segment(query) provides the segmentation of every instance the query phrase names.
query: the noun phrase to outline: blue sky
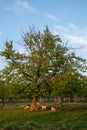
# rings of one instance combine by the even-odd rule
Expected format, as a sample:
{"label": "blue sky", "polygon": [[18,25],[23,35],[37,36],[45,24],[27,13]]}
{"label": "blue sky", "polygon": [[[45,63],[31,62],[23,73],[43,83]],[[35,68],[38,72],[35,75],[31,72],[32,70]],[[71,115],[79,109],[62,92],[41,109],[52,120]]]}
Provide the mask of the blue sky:
{"label": "blue sky", "polygon": [[[49,28],[54,34],[56,34],[60,35],[61,39],[65,42],[69,41],[70,46],[76,47],[85,46],[84,48],[75,50],[77,54],[85,58],[87,58],[87,14],[87,0],[0,0],[0,51],[4,48],[4,44],[6,40],[13,40],[14,44],[14,48],[18,50],[22,51],[22,48],[18,46],[18,42],[21,42],[21,32],[24,31],[28,30],[29,26],[35,25],[34,26],[38,29],[43,30],[47,24]],[[4,59],[0,58],[0,68],[3,68],[4,64],[5,64]]]}

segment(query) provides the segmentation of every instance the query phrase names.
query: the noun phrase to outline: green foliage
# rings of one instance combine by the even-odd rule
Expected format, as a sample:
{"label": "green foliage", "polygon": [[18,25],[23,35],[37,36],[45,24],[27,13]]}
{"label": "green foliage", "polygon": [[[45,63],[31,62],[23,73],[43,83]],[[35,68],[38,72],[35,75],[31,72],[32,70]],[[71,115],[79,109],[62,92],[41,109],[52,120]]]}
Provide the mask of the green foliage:
{"label": "green foliage", "polygon": [[[26,95],[35,96],[47,96],[60,94],[58,95],[64,95],[66,92],[76,94],[77,90],[79,90],[78,85],[80,85],[80,80],[78,75],[81,71],[85,71],[86,67],[86,61],[80,57],[76,56],[74,52],[70,51],[68,47],[62,43],[62,41],[58,35],[53,35],[48,28],[47,26],[42,33],[40,31],[36,31],[35,28],[30,28],[30,30],[22,34],[23,42],[23,46],[25,49],[24,53],[20,53],[20,52],[13,49],[13,43],[12,41],[8,42],[6,40],[5,48],[1,53],[1,55],[5,57],[8,62],[7,66],[4,71],[3,74],[7,83],[8,89],[8,90],[12,95],[13,91],[15,96],[28,96]],[[75,83],[76,80],[76,85]]]}
{"label": "green foliage", "polygon": [[86,97],[87,97],[87,76],[83,76],[83,78],[81,86],[81,96]]}
{"label": "green foliage", "polygon": [[2,105],[4,105],[4,100],[6,99],[7,95],[7,88],[5,80],[4,81],[1,75],[0,74],[1,79],[0,77],[0,98],[2,101]]}

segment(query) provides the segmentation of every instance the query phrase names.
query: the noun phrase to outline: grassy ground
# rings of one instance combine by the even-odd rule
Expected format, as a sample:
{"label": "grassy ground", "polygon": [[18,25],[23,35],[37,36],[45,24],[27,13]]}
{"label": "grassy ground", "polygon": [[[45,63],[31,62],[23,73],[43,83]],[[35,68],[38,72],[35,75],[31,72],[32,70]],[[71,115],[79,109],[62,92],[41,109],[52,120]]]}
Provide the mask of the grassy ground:
{"label": "grassy ground", "polygon": [[25,110],[17,105],[10,104],[10,105],[11,106],[7,105],[3,108],[0,108],[0,130],[3,126],[3,130],[87,130],[87,104],[69,105],[64,106],[64,108],[62,109],[60,109],[56,112],[54,113],[50,111],[52,110],[43,110],[45,111],[40,110],[35,112],[30,112],[29,110]]}

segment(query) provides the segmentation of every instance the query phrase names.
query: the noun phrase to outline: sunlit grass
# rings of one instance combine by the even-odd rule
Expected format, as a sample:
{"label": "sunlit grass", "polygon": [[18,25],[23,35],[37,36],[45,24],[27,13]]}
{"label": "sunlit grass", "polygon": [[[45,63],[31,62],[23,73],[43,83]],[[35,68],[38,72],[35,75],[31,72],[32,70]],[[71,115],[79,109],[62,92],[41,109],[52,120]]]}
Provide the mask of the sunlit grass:
{"label": "sunlit grass", "polygon": [[[9,107],[11,106],[7,106],[4,108],[0,108],[0,128],[4,127],[10,124],[14,123],[18,125],[24,130],[26,127],[26,130],[29,126],[32,130],[31,126],[34,127],[39,130],[42,129],[40,130],[45,130],[47,129],[52,130],[50,129],[57,130],[57,129],[61,130],[65,129],[66,130],[84,130],[82,129],[86,130],[87,128],[87,109],[85,109],[86,107],[83,108],[81,103],[81,105],[78,106],[80,107],[78,107],[74,105],[74,107],[72,106],[68,106],[63,108],[63,110],[61,109],[54,113],[49,110],[41,111],[41,110],[34,112],[30,112],[29,110],[25,110],[22,108],[20,108],[17,106],[12,107],[14,106]],[[85,106],[87,105],[82,105]]]}

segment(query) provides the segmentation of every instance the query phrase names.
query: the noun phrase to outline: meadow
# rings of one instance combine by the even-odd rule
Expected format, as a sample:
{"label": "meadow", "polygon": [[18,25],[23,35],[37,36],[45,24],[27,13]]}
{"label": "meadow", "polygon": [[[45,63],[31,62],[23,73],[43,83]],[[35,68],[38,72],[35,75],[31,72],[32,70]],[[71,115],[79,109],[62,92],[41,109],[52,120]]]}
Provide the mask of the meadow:
{"label": "meadow", "polygon": [[57,111],[58,112],[51,112],[51,110],[39,110],[32,112],[29,110],[24,110],[24,109],[19,107],[19,104],[15,103],[16,104],[12,103],[13,104],[7,104],[3,107],[0,108],[0,130],[87,130],[87,104],[85,103],[76,104],[72,104],[64,105],[65,106],[61,109],[60,107]]}

